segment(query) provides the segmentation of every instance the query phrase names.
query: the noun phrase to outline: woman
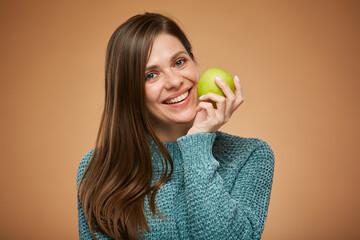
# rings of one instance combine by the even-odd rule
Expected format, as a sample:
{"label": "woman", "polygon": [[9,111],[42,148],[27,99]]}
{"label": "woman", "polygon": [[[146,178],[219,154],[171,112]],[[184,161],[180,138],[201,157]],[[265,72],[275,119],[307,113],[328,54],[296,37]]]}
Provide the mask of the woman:
{"label": "woman", "polygon": [[[79,234],[81,239],[142,239],[260,239],[265,224],[271,189],[274,164],[273,154],[269,146],[261,140],[237,137],[217,131],[226,122],[243,101],[242,87],[237,77],[233,78],[236,89],[234,94],[225,82],[217,78],[216,82],[227,98],[210,93],[198,98],[196,88],[199,74],[190,43],[183,32],[171,19],[158,14],[147,13],[130,18],[113,33],[107,48],[105,84],[105,104],[95,148],[87,153],[80,162],[77,179],[78,191]],[[216,102],[216,110],[212,105],[209,100]]]}

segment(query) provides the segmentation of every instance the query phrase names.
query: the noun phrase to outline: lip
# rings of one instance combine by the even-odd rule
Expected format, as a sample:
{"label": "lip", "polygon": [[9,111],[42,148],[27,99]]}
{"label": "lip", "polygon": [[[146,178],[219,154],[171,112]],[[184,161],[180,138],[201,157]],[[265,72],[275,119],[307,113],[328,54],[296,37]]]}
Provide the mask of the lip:
{"label": "lip", "polygon": [[187,92],[192,88],[186,88],[188,89],[184,89],[171,95],[166,99],[162,102],[164,103],[170,101],[170,100],[182,95],[183,94],[186,92]]}
{"label": "lip", "polygon": [[190,101],[192,97],[192,95],[191,97],[194,88],[190,88],[184,91],[179,92],[180,94],[177,93],[170,96],[172,97],[171,98],[167,98],[171,100],[173,97],[172,96],[175,96],[176,97],[181,95],[187,91],[189,91],[189,93],[188,97],[184,100],[180,102],[171,104],[162,103],[168,107],[175,108],[177,108],[182,107],[188,104]]}

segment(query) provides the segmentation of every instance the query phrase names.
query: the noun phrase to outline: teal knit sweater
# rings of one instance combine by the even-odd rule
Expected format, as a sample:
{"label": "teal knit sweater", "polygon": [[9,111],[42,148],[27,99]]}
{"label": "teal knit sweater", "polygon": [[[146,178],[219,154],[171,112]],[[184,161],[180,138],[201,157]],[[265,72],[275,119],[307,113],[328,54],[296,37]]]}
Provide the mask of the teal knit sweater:
{"label": "teal knit sweater", "polygon": [[[171,177],[160,189],[156,197],[156,205],[160,213],[167,219],[163,220],[150,214],[147,198],[144,202],[147,214],[147,222],[152,231],[146,232],[146,239],[207,239],[260,239],[263,231],[269,204],[274,168],[274,155],[268,144],[261,140],[252,138],[245,138],[234,136],[221,132],[186,135],[180,138],[175,142],[164,142],[171,155],[174,165],[174,171]],[[78,218],[80,239],[92,239],[81,205],[78,201]],[[93,153],[92,149],[82,159],[78,168],[77,183],[78,185]],[[111,239],[96,232],[97,239]]]}

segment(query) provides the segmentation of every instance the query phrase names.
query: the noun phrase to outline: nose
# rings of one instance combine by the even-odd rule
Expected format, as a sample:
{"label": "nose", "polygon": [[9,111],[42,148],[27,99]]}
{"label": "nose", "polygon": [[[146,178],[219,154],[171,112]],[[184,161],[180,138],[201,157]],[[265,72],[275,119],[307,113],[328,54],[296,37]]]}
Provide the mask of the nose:
{"label": "nose", "polygon": [[179,73],[175,71],[170,70],[165,73],[164,84],[165,88],[168,89],[173,89],[171,88],[177,89],[181,86],[184,80],[180,73]]}

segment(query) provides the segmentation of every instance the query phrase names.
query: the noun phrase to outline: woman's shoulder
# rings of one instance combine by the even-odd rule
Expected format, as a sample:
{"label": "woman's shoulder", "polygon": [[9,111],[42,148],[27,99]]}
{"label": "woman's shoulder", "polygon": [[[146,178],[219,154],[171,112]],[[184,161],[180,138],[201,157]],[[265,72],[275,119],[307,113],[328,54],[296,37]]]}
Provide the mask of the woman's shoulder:
{"label": "woman's shoulder", "polygon": [[91,159],[94,152],[94,149],[93,149],[89,151],[82,157],[82,158],[79,164],[77,174],[77,186],[78,186],[85,171]]}
{"label": "woman's shoulder", "polygon": [[269,144],[265,141],[261,139],[257,138],[250,138],[233,135],[224,132],[218,131],[216,133],[215,143],[222,145],[227,145],[239,147],[244,148],[251,148],[264,147],[268,147],[270,148]]}
{"label": "woman's shoulder", "polygon": [[265,155],[273,156],[273,152],[271,148],[267,142],[261,139],[255,138],[239,137],[241,136],[232,135],[224,132],[218,131],[216,135],[215,141],[213,147],[213,151],[218,154],[221,153],[228,155],[238,155],[247,156],[251,155],[255,151],[259,151],[264,152]]}

